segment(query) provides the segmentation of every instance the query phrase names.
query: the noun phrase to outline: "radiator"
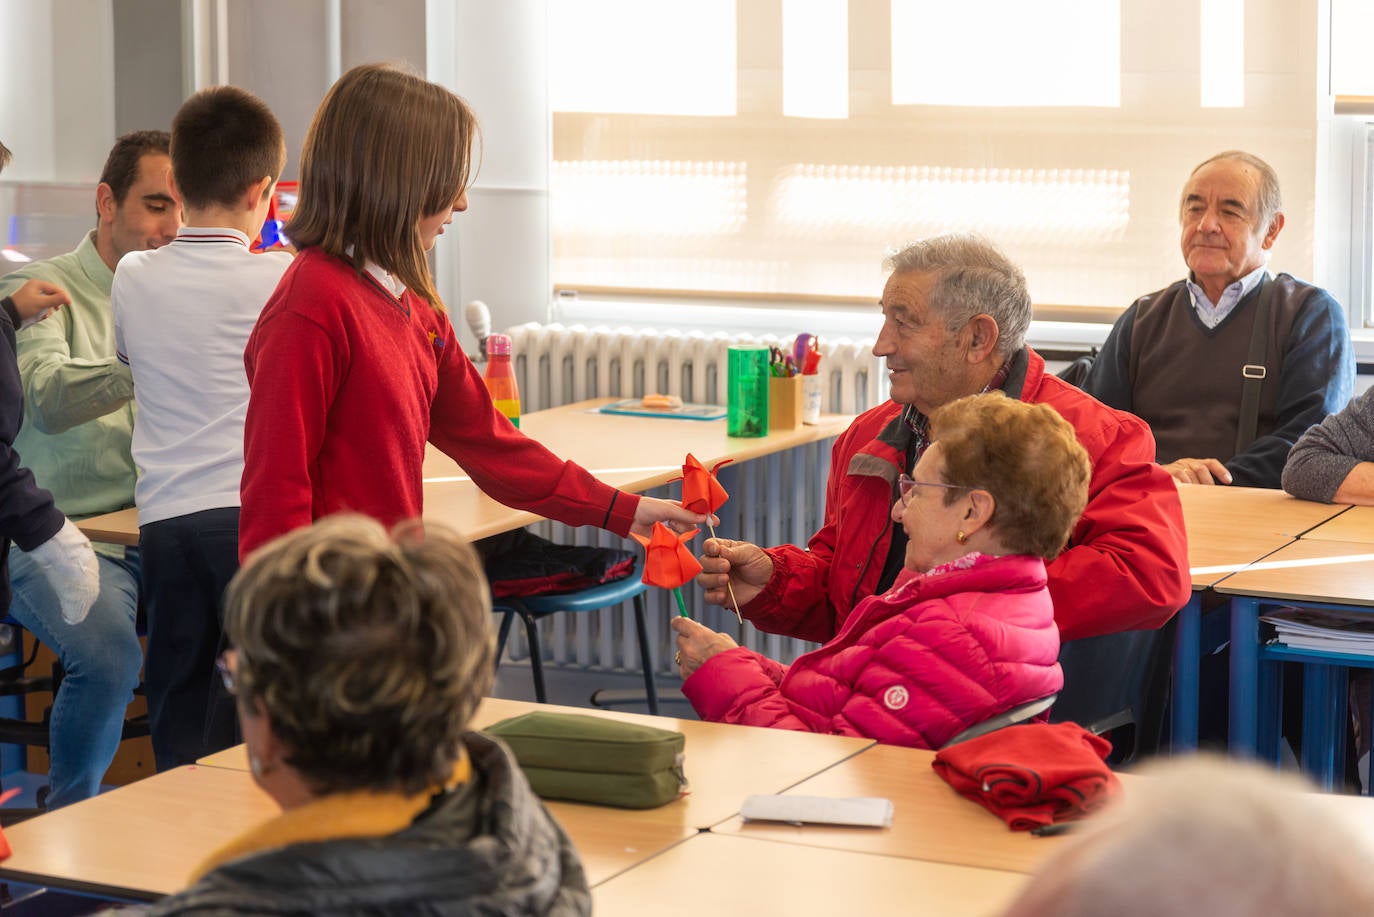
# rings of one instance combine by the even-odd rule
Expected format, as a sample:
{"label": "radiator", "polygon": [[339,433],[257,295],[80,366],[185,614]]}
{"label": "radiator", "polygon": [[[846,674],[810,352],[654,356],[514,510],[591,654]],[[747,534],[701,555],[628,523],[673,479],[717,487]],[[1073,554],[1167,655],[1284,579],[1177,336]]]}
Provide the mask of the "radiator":
{"label": "radiator", "polygon": [[[531,323],[510,329],[523,410],[533,411],[596,397],[639,397],[650,392],[676,395],[689,402],[724,404],[728,346],[735,344],[783,345],[790,351],[791,340],[769,335],[759,337],[716,333],[594,328]],[[873,341],[823,340],[823,411],[855,414],[886,399],[886,377],[872,351]]]}
{"label": "radiator", "polygon": [[[728,346],[739,343],[791,345],[779,337],[633,330],[531,323],[509,329],[523,411],[534,411],[595,397],[639,397],[648,392],[674,394],[689,402],[724,404]],[[821,524],[832,439],[758,460],[730,464],[721,469],[720,478],[731,498],[722,509],[717,533],[723,538],[741,539],[767,546],[788,543],[803,545]],[[542,654],[547,664],[593,670],[640,671],[633,616],[628,606],[590,614],[558,614],[541,623]],[[887,398],[887,379],[869,341],[822,340],[823,411],[856,414]],[[801,641],[761,633],[746,622],[741,628],[731,611],[703,603],[698,588],[691,584],[682,590],[692,617],[717,630],[729,633],[744,645],[787,663],[812,646]],[[670,617],[678,612],[672,596],[666,590],[651,589],[646,596],[648,626],[656,673],[675,674]],[[545,521],[534,530],[558,542],[623,546],[623,540],[594,528],[575,529]],[[524,658],[529,651],[514,627],[508,645],[511,658]],[[678,484],[647,492],[654,497],[679,498]]]}

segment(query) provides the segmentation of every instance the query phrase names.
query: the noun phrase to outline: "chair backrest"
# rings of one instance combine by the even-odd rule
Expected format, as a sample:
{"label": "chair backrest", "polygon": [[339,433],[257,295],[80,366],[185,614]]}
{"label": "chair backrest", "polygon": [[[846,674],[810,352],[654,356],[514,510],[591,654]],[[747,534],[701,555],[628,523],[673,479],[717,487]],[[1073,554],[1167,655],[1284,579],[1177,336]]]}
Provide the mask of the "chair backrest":
{"label": "chair backrest", "polygon": [[1093,353],[1077,357],[1058,373],[1058,377],[1072,385],[1081,388],[1090,371],[1096,356],[1096,348]]}
{"label": "chair backrest", "polygon": [[947,741],[943,747],[947,747],[997,730],[1012,725],[1030,720],[1048,709],[1054,704],[1058,694],[1054,694],[1019,705],[967,728]]}
{"label": "chair backrest", "polygon": [[[1112,736],[1114,748],[1110,761],[1114,765],[1128,764],[1139,757],[1155,753],[1160,745],[1168,702],[1176,618],[1158,630],[1130,631],[1066,642],[1061,649],[1060,662],[1064,672],[1064,686],[1049,716],[1050,722],[1076,722],[1095,734],[1120,731]],[[1133,725],[1128,734],[1121,728]]]}

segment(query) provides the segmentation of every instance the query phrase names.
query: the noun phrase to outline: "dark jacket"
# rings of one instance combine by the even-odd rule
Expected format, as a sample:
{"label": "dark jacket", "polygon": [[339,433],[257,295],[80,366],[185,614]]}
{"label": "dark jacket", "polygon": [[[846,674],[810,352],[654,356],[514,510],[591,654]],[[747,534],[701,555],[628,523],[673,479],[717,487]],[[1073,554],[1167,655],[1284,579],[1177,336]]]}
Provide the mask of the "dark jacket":
{"label": "dark jacket", "polygon": [[579,915],[591,913],[590,895],[581,863],[567,836],[535,796],[504,745],[479,733],[469,733],[464,740],[472,762],[472,779],[450,793],[442,794],[407,830],[385,837],[296,844],[238,858],[212,871],[191,888],[159,902],[149,914],[205,917],[250,914],[299,915]]}
{"label": "dark jacket", "polygon": [[7,343],[0,351],[0,617],[8,609],[11,595],[8,572],[9,542],[14,541],[23,551],[31,550],[49,540],[65,524],[65,517],[55,505],[50,492],[38,486],[31,472],[20,464],[20,457],[14,449],[14,441],[22,425],[24,396],[16,359],[15,324],[16,317],[9,299],[5,297],[0,308],[0,332]]}

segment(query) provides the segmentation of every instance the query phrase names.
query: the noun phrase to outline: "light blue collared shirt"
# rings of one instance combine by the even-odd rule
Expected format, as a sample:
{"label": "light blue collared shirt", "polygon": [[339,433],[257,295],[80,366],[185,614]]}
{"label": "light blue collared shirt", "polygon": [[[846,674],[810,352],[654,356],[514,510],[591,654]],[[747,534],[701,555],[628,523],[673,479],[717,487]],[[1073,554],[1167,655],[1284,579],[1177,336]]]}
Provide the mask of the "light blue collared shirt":
{"label": "light blue collared shirt", "polygon": [[1243,298],[1256,288],[1267,271],[1267,264],[1263,264],[1250,273],[1227,286],[1223,291],[1218,303],[1214,305],[1207,296],[1203,288],[1194,281],[1191,276],[1186,281],[1193,306],[1199,318],[1209,329],[1214,328],[1223,321]]}

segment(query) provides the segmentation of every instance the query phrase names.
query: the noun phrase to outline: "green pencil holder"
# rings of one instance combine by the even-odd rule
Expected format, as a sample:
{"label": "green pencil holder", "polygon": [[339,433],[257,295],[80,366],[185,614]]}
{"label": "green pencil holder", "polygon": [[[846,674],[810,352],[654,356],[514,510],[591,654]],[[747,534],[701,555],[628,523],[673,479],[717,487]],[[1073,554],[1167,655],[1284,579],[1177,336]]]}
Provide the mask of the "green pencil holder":
{"label": "green pencil holder", "polygon": [[727,435],[731,437],[761,437],[767,435],[769,427],[769,349],[763,346],[733,345],[728,348],[727,397]]}

